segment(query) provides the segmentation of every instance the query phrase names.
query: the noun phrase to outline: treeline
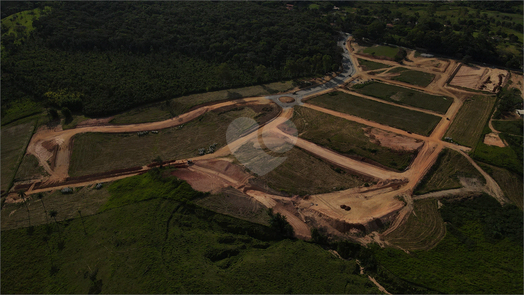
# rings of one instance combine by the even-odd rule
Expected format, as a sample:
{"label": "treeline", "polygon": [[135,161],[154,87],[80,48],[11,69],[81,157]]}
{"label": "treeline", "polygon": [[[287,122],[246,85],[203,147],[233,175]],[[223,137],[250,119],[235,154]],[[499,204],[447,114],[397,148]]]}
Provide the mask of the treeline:
{"label": "treeline", "polygon": [[[522,24],[515,22],[509,16],[501,15],[502,20],[479,10],[483,9],[495,9],[522,14],[522,3],[516,2],[499,2],[503,4],[484,2],[450,3],[446,2],[416,3],[401,2],[383,3],[379,6],[366,3],[355,4],[349,3],[345,5],[357,5],[355,13],[333,14],[329,16],[339,29],[353,33],[354,37],[358,39],[365,38],[377,43],[387,43],[414,48],[420,48],[432,53],[441,54],[461,59],[467,57],[472,58],[476,61],[490,63],[509,68],[522,69],[522,42],[515,34],[507,33],[506,28],[522,33],[523,29]],[[456,8],[452,14],[438,14],[439,9]],[[505,44],[513,44],[517,49],[517,53],[507,50]],[[399,9],[407,9],[415,11],[414,13],[402,13]],[[476,7],[472,9],[464,5]]]}
{"label": "treeline", "polygon": [[110,115],[141,104],[194,93],[256,84],[319,74],[338,69],[341,61],[340,49],[336,45],[338,33],[320,18],[310,18],[308,14],[286,10],[285,3],[233,2],[65,2],[53,6],[52,12],[33,22],[35,30],[23,45],[7,44],[11,39],[2,40],[4,46],[9,49],[9,54],[2,59],[2,106],[8,106],[11,101],[27,98],[47,104],[54,104],[46,99],[45,93],[79,93],[83,103],[73,110],[92,116]]}

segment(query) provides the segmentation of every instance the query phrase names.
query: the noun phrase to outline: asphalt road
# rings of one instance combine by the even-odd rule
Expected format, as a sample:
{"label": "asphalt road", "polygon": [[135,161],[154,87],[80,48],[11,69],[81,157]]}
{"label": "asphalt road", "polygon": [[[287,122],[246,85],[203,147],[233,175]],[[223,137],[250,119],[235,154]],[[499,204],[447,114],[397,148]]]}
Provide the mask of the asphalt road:
{"label": "asphalt road", "polygon": [[[313,87],[300,90],[292,94],[284,94],[267,96],[265,97],[273,101],[279,105],[284,108],[293,107],[293,106],[302,104],[302,100],[303,98],[326,90],[335,88],[344,83],[356,72],[350,58],[350,54],[344,44],[351,35],[348,33],[341,33],[340,39],[337,43],[343,50],[342,68],[343,68],[342,72],[337,76],[326,83]],[[295,98],[295,101],[291,103],[283,103],[278,99],[283,96]]]}

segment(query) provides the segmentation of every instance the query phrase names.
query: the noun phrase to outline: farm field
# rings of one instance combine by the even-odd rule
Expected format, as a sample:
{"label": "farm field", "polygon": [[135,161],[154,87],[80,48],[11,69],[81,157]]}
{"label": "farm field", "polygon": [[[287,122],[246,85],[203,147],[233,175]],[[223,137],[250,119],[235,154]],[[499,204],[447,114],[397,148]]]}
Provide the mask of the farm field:
{"label": "farm field", "polygon": [[[516,208],[502,208],[496,200],[489,196],[484,195],[473,199],[458,201],[443,201],[443,207],[439,210],[446,224],[446,234],[443,240],[435,247],[427,251],[413,251],[409,254],[397,249],[388,248],[375,250],[376,259],[380,264],[399,278],[431,289],[435,292],[449,294],[474,293],[489,294],[503,294],[520,293],[523,287],[522,278],[523,274],[522,237],[522,211]],[[499,225],[505,234],[493,236],[493,231]]]}
{"label": "farm field", "polygon": [[5,190],[9,188],[11,182],[15,176],[16,172],[24,154],[26,146],[30,139],[35,126],[34,120],[26,123],[16,125],[4,126],[1,129],[1,139],[2,137],[1,146],[1,191]]}
{"label": "farm field", "polygon": [[[290,292],[303,293],[379,293],[366,277],[355,274],[359,269],[354,261],[345,261],[337,258],[320,247],[300,240],[279,240],[270,228],[211,212],[200,207],[159,198],[115,208],[99,214],[64,221],[60,218],[57,226],[53,224],[48,232],[45,226],[37,226],[29,236],[24,229],[3,231],[2,262],[2,287],[4,293],[132,293],[136,292],[147,293],[282,293]],[[48,245],[43,241],[44,237],[48,237]],[[56,231],[59,226],[61,234]],[[62,241],[58,250],[61,235]]]}
{"label": "farm field", "polygon": [[417,146],[415,141],[405,138],[404,147],[402,143],[398,143],[396,151],[376,143],[377,140],[388,140],[383,138],[372,140],[373,136],[370,131],[364,132],[365,125],[350,121],[317,111],[303,107],[295,107],[292,122],[297,126],[297,130],[300,137],[321,146],[323,146],[345,155],[359,158],[363,157],[374,162],[396,170],[403,170],[408,167],[415,155],[415,148],[408,151],[404,150],[409,144]]}
{"label": "farm field", "polygon": [[407,88],[376,82],[370,82],[372,83],[360,84],[363,86],[353,87],[352,90],[362,94],[371,96],[388,101],[434,111],[438,113],[444,114],[453,102],[453,99],[448,97],[431,95],[418,91]]}
{"label": "farm field", "polygon": [[396,47],[384,46],[374,46],[372,47],[366,48],[362,51],[363,53],[372,55],[376,57],[385,57],[389,59],[393,59],[398,52],[400,50]]}
{"label": "farm field", "polygon": [[420,183],[415,189],[415,194],[423,194],[435,191],[437,191],[458,188],[462,187],[458,177],[475,178],[485,184],[485,179],[476,168],[471,165],[467,159],[458,152],[448,149],[444,149],[439,156],[436,162]]}
{"label": "farm field", "polygon": [[111,121],[112,124],[133,124],[151,122],[165,120],[186,112],[193,107],[199,105],[212,102],[230,99],[237,99],[245,97],[263,96],[290,90],[294,87],[292,81],[287,81],[283,82],[276,82],[267,84],[234,89],[225,90],[201,93],[184,96],[172,99],[165,102],[148,105],[131,110],[115,116]]}
{"label": "farm field", "polygon": [[458,143],[458,144],[470,147],[475,147],[481,136],[484,127],[492,111],[493,106],[496,100],[496,97],[480,96],[474,96],[463,104],[444,137],[450,137],[453,141]]}
{"label": "farm field", "polygon": [[367,60],[358,58],[358,63],[363,67],[361,68],[365,71],[374,70],[380,69],[392,67],[389,65],[388,65],[380,63]]}
{"label": "farm field", "polygon": [[376,122],[411,132],[428,136],[441,119],[439,117],[390,105],[385,104],[370,100],[360,97],[340,92],[336,92],[323,95],[308,100],[309,103],[322,107],[356,116]]}
{"label": "farm field", "polygon": [[257,177],[273,189],[291,195],[302,195],[323,193],[335,190],[341,190],[360,186],[364,184],[363,180],[357,176],[338,168],[319,159],[296,147],[284,153],[273,153],[273,157],[286,157],[285,161],[267,174]]}
{"label": "farm field", "polygon": [[438,209],[437,200],[427,199],[429,200],[418,200],[414,202],[414,212],[408,217],[407,221],[395,230],[384,237],[385,240],[394,245],[410,251],[417,250],[429,250],[435,246],[443,239],[446,234],[445,226]]}
{"label": "farm field", "polygon": [[73,149],[69,173],[72,177],[149,164],[159,156],[164,161],[168,160],[183,159],[198,156],[198,148],[207,148],[217,142],[216,150],[226,145],[226,131],[230,123],[235,119],[241,117],[255,118],[260,119],[276,112],[276,107],[269,107],[256,107],[257,112],[250,107],[221,109],[210,112],[184,125],[160,130],[158,134],[148,134],[140,137],[135,133],[112,134],[88,133],[75,136],[73,144]]}
{"label": "farm field", "polygon": [[411,70],[404,68],[400,67],[389,71],[388,73],[399,73],[401,74],[390,79],[399,81],[418,86],[425,87],[429,85],[433,80],[435,76],[434,74],[419,71]]}

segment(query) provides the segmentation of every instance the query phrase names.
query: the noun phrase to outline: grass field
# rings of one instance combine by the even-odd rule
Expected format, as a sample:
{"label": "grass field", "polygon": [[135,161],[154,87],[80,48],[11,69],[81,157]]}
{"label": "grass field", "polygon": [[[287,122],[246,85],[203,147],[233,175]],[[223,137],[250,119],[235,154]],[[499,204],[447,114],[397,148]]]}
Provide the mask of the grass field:
{"label": "grass field", "polygon": [[2,126],[1,131],[1,190],[7,190],[17,171],[19,165],[25,152],[25,149],[32,135],[32,133],[35,127],[35,121],[25,123],[16,125]]}
{"label": "grass field", "polygon": [[400,67],[389,71],[389,73],[400,73],[400,75],[391,78],[391,79],[419,86],[424,87],[428,86],[433,80],[435,76],[434,74],[419,71],[411,70],[404,68]]}
{"label": "grass field", "polygon": [[246,97],[265,96],[272,94],[289,90],[294,87],[292,81],[276,82],[262,85],[252,86],[241,88],[202,93],[175,98],[169,101],[140,107],[118,115],[110,122],[113,124],[130,124],[160,121],[165,120],[186,112],[192,107],[209,102]]}
{"label": "grass field", "polygon": [[[274,153],[270,151],[264,151],[275,157],[286,157],[284,162],[266,174],[258,177],[271,188],[291,195],[295,194],[300,195],[326,193],[335,190],[341,190],[359,186],[365,183],[357,177],[339,169],[317,158],[298,148],[294,148],[284,153]],[[265,159],[258,159],[258,153],[254,154],[255,150],[251,147],[245,145],[238,151],[246,158],[241,160],[248,165],[245,166],[254,165],[258,165],[257,161],[265,161]]]}
{"label": "grass field", "polygon": [[157,134],[150,133],[140,137],[136,133],[116,134],[87,133],[75,136],[69,174],[73,176],[84,175],[148,164],[159,156],[163,160],[183,159],[198,156],[198,148],[207,148],[214,143],[218,143],[216,150],[226,145],[226,131],[230,123],[235,119],[241,117],[253,118],[257,115],[265,112],[257,113],[250,108],[235,109],[225,112],[220,110],[208,113],[180,127],[174,127],[162,130]]}
{"label": "grass field", "polygon": [[29,226],[29,220],[33,226],[45,224],[52,221],[51,217],[47,216],[44,210],[44,205],[48,213],[53,210],[58,211],[57,221],[80,217],[78,211],[80,209],[83,216],[95,214],[99,209],[109,199],[109,194],[106,188],[108,184],[104,184],[103,188],[96,190],[93,185],[79,188],[75,188],[73,194],[63,194],[58,190],[50,192],[45,192],[42,202],[35,195],[31,195],[28,202],[29,216],[24,205],[20,204],[5,204],[2,209],[1,222],[2,230],[19,228]]}
{"label": "grass field", "polygon": [[16,173],[15,181],[21,181],[30,179],[39,178],[42,176],[47,176],[48,174],[43,167],[39,164],[38,160],[35,156],[30,154],[25,154]]}
{"label": "grass field", "polygon": [[465,101],[446,133],[444,137],[450,137],[459,144],[470,147],[475,147],[481,136],[484,127],[491,114],[496,99],[495,97],[481,96],[474,96],[471,100]]}
{"label": "grass field", "polygon": [[368,54],[378,57],[386,57],[392,59],[393,59],[398,52],[400,50],[396,47],[384,46],[374,46],[365,49],[361,52]]}
{"label": "grass field", "polygon": [[14,34],[16,39],[15,43],[21,43],[20,39],[28,35],[34,29],[33,25],[33,21],[39,18],[42,13],[50,10],[50,7],[45,7],[44,12],[42,9],[38,8],[32,10],[22,11],[9,16],[2,19],[1,24],[7,28],[5,35]]}
{"label": "grass field", "polygon": [[372,82],[357,89],[353,89],[354,91],[388,101],[415,107],[434,111],[438,113],[444,114],[453,102],[452,98],[441,96],[435,96],[418,91],[402,87],[376,82]]}
{"label": "grass field", "polygon": [[379,145],[371,142],[369,137],[365,135],[363,128],[367,126],[323,113],[318,111],[303,107],[295,107],[294,115],[292,121],[297,127],[298,134],[302,138],[312,142],[318,145],[326,147],[345,155],[356,157],[364,157],[376,163],[401,171],[407,168],[416,154],[413,152],[397,152]]}
{"label": "grass field", "polygon": [[462,186],[459,181],[458,177],[476,178],[485,184],[485,179],[476,168],[471,165],[467,159],[458,152],[448,149],[444,149],[439,156],[435,164],[415,189],[415,193],[420,195],[430,192],[451,189],[463,187]]}
{"label": "grass field", "polygon": [[503,191],[504,195],[519,208],[522,210],[523,209],[524,189],[524,185],[523,181],[522,176],[511,172],[506,169],[500,168],[495,166],[484,164],[480,164],[484,171],[491,175],[493,178],[499,185]]}
{"label": "grass field", "polygon": [[[378,289],[365,277],[357,274],[359,268],[354,261],[345,261],[337,258],[317,245],[298,240],[280,240],[270,227],[244,221],[209,211],[197,206],[175,202],[158,194],[158,198],[118,207],[90,216],[62,221],[49,227],[37,226],[29,236],[27,229],[7,230],[2,232],[3,241],[1,249],[2,275],[2,293],[184,293],[352,293],[358,294],[378,293]],[[49,239],[48,244],[43,241],[45,236]]]}
{"label": "grass field", "polygon": [[517,120],[493,120],[492,123],[493,126],[497,131],[507,133],[514,135],[522,136],[523,134],[523,121],[524,120],[521,119]]}
{"label": "grass field", "polygon": [[[522,228],[522,213],[519,209],[503,208],[492,198],[488,196],[471,200],[452,202],[444,202],[444,206],[440,210],[444,221],[448,223],[446,227],[447,232],[445,238],[434,248],[428,251],[414,251],[408,254],[400,250],[390,248],[382,249],[376,249],[375,256],[381,265],[401,279],[430,288],[439,293],[450,294],[522,294],[523,283]],[[489,235],[498,226],[503,233],[495,238]],[[484,208],[479,208],[478,202],[485,202]],[[504,225],[496,225],[497,221]]]}
{"label": "grass field", "polygon": [[404,130],[428,136],[441,119],[439,117],[386,104],[355,96],[340,92],[335,92],[335,95],[327,94],[308,100],[309,103],[333,110],[349,114]]}
{"label": "grass field", "polygon": [[362,68],[364,71],[381,69],[390,67],[392,66],[388,65],[371,61],[363,59],[358,59],[358,63],[362,66]]}
{"label": "grass field", "polygon": [[445,226],[438,210],[437,200],[420,200],[414,202],[414,212],[409,216],[407,221],[385,237],[385,240],[394,245],[410,251],[415,250],[427,250],[432,248],[438,244],[444,237],[446,233]]}
{"label": "grass field", "polygon": [[10,103],[9,108],[3,107],[2,112],[1,125],[3,126],[9,124],[22,118],[31,117],[29,116],[44,112],[43,111],[43,107],[39,104],[34,102],[27,98],[25,99],[21,99],[17,101]]}

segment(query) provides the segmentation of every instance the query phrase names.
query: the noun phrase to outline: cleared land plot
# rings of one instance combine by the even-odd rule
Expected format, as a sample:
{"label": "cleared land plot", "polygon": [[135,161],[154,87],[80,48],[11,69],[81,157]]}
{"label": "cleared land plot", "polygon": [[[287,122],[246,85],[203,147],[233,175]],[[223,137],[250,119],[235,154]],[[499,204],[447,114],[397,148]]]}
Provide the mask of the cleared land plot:
{"label": "cleared land plot", "polygon": [[390,59],[393,59],[400,49],[396,47],[384,46],[374,46],[372,47],[366,48],[362,51],[363,53],[372,55],[378,57],[386,57]]}
{"label": "cleared land plot", "polygon": [[421,182],[415,189],[415,194],[422,194],[435,191],[458,188],[462,187],[459,181],[458,177],[477,178],[480,182],[485,182],[484,178],[476,168],[472,166],[466,158],[459,153],[449,149],[444,149],[439,156],[435,164]]}
{"label": "cleared land plot", "polygon": [[411,70],[404,68],[400,67],[389,71],[388,73],[399,73],[401,74],[390,79],[395,80],[418,86],[425,87],[429,85],[433,80],[435,76],[434,74],[419,71]]}
{"label": "cleared land plot", "polygon": [[481,96],[474,96],[474,97],[465,101],[446,133],[444,137],[450,137],[453,141],[458,143],[458,144],[470,147],[475,147],[482,133],[484,126],[490,115],[496,99],[495,97]]}
{"label": "cleared land plot", "polygon": [[523,206],[524,193],[523,182],[522,176],[511,172],[506,169],[501,168],[494,166],[485,164],[481,164],[483,170],[490,174],[493,178],[499,185],[503,191],[504,195],[510,199],[514,204],[522,210]]}
{"label": "cleared land plot", "polygon": [[39,164],[38,160],[35,156],[30,154],[25,154],[16,173],[15,181],[19,181],[31,179],[37,179],[43,176],[47,176],[48,174],[43,167]]}
{"label": "cleared land plot", "polygon": [[116,116],[111,122],[113,124],[128,124],[152,122],[165,120],[186,112],[191,108],[198,105],[218,101],[232,99],[237,99],[245,97],[265,96],[289,90],[294,87],[292,81],[286,81],[254,86],[196,94],[175,98],[168,101],[134,109]]}
{"label": "cleared land plot", "polygon": [[29,216],[25,207],[22,203],[8,204],[3,205],[1,217],[1,230],[11,229],[29,226],[29,219],[33,226],[54,222],[54,221],[44,210],[44,205],[48,214],[52,210],[58,211],[57,220],[59,221],[79,217],[78,209],[83,216],[95,214],[99,209],[109,198],[109,194],[106,188],[109,184],[104,184],[102,188],[98,190],[93,185],[72,189],[75,191],[71,194],[63,194],[58,190],[51,192],[45,192],[41,202],[35,194],[28,196],[28,200]]}
{"label": "cleared land plot", "polygon": [[[268,184],[271,188],[291,195],[296,194],[300,195],[324,193],[336,190],[341,190],[359,186],[365,183],[360,178],[333,166],[317,158],[298,148],[294,148],[284,153],[278,153],[267,150],[263,151],[274,157],[285,157],[285,161],[266,174],[257,178]],[[258,153],[252,145],[247,144],[240,148],[239,152],[246,156],[245,162],[247,167],[258,164],[263,165],[265,163],[257,163],[256,160],[265,160],[257,158]]]}
{"label": "cleared land plot", "polygon": [[432,248],[437,245],[440,240],[443,239],[446,233],[445,226],[441,216],[438,210],[437,200],[420,200],[414,202],[414,212],[409,216],[407,221],[385,237],[386,240],[392,244],[406,250],[427,250]]}
{"label": "cleared land plot", "polygon": [[33,121],[27,123],[11,126],[5,126],[1,128],[1,190],[7,190],[12,180],[15,175],[20,162],[24,154],[26,146],[32,135],[35,124]]}
{"label": "cleared land plot", "polygon": [[363,59],[358,59],[358,63],[362,66],[362,68],[364,71],[381,69],[390,67],[392,66],[380,63],[367,60]]}
{"label": "cleared land plot", "polygon": [[431,95],[426,93],[402,87],[376,82],[371,82],[370,84],[360,84],[364,86],[358,86],[352,90],[362,94],[371,96],[388,101],[409,106],[430,110],[439,113],[444,114],[453,102],[453,99],[448,97]]}
{"label": "cleared land plot", "polygon": [[493,126],[497,131],[507,133],[514,135],[522,136],[523,134],[523,121],[524,120],[521,119],[517,120],[493,120],[492,123]]}
{"label": "cleared land plot", "polygon": [[403,108],[385,104],[371,100],[356,96],[340,92],[335,92],[312,98],[307,102],[322,107],[356,116],[386,125],[427,136],[428,136],[441,119],[439,117]]}
{"label": "cleared land plot", "polygon": [[496,87],[501,85],[505,78],[509,73],[505,70],[484,67],[474,66],[461,65],[461,67],[450,82],[450,85],[455,86],[467,88],[476,90],[480,90],[492,92]]}
{"label": "cleared land plot", "polygon": [[208,149],[212,144],[217,143],[216,150],[226,145],[226,131],[230,123],[235,119],[240,117],[255,118],[259,119],[265,116],[274,116],[278,111],[275,106],[256,106],[257,113],[251,107],[220,109],[206,114],[184,125],[160,130],[158,134],[148,134],[140,137],[135,133],[112,134],[90,133],[74,136],[73,149],[69,173],[72,177],[149,164],[158,157],[164,160],[184,159],[198,156],[198,149],[203,148]]}
{"label": "cleared land plot", "polygon": [[369,134],[364,131],[365,125],[353,122],[304,107],[296,107],[292,121],[297,127],[298,133],[300,137],[321,146],[326,147],[342,154],[358,158],[363,157],[370,160],[375,164],[377,163],[393,169],[400,170],[407,168],[415,155],[415,151],[406,152],[395,151],[372,142]]}

